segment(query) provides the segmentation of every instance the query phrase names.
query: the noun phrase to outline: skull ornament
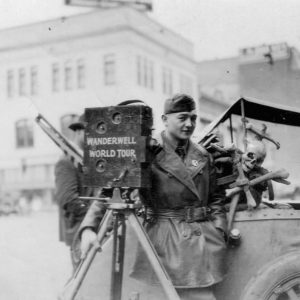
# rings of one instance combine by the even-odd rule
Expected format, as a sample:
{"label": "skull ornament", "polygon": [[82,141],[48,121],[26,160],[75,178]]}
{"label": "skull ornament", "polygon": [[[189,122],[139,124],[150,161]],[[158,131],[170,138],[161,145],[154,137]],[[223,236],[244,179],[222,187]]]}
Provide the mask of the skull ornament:
{"label": "skull ornament", "polygon": [[256,141],[252,141],[248,142],[247,147],[247,151],[242,156],[242,164],[244,172],[248,173],[249,172],[255,167],[257,166],[261,166],[265,159],[266,155],[266,150],[265,146],[263,142],[258,140]]}

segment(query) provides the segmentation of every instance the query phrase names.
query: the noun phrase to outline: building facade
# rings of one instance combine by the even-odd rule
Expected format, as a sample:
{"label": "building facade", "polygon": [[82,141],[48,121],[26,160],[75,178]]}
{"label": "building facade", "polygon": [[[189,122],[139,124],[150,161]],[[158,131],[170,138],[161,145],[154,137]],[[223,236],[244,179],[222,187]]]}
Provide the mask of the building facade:
{"label": "building facade", "polygon": [[299,84],[300,76],[300,52],[295,48],[290,46],[286,43],[279,43],[277,44],[264,45],[252,47],[242,48],[236,57],[212,60],[199,62],[197,65],[197,78],[199,91],[226,103],[231,103],[241,96],[252,97],[279,104],[283,104],[291,106],[300,106],[300,98],[299,100],[300,88]]}
{"label": "building facade", "polygon": [[0,125],[2,129],[3,142],[0,151],[0,192],[18,191],[19,195],[31,198],[37,195],[47,202],[52,202],[54,186],[54,165],[62,153],[35,123],[32,117],[32,106],[36,107],[55,127],[69,138],[72,138],[72,133],[67,126],[82,113],[85,107],[91,107],[115,105],[122,101],[130,99],[141,99],[153,108],[156,129],[160,130],[163,125],[159,122],[164,100],[171,95],[178,92],[184,92],[198,98],[196,67],[193,57],[193,44],[151,19],[146,14],[124,7],[110,10],[99,10],[85,14],[0,31]]}
{"label": "building facade", "polygon": [[300,54],[296,48],[288,46],[286,43],[280,43],[278,44],[264,45],[257,47],[252,47],[241,49],[239,57],[239,67],[238,71],[239,75],[239,83],[241,94],[279,104],[300,107],[300,84]]}
{"label": "building facade", "polygon": [[218,101],[221,103],[229,104],[236,100],[240,93],[239,79],[238,58],[233,56],[232,58],[228,58],[212,60],[197,62],[197,75],[198,89],[200,94],[205,94]]}

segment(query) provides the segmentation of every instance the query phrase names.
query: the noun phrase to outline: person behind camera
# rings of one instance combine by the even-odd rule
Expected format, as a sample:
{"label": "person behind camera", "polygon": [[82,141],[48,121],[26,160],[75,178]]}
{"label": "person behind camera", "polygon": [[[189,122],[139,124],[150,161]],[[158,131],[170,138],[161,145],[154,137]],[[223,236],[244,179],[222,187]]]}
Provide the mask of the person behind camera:
{"label": "person behind camera", "polygon": [[[75,234],[77,231],[80,224],[88,209],[88,205],[83,201],[78,198],[81,196],[86,196],[91,193],[90,189],[83,187],[83,172],[73,164],[69,157],[64,155],[56,164],[55,169],[56,199],[59,206],[59,240],[63,242],[70,247],[73,268],[75,268],[80,258],[76,256],[73,250],[72,246]],[[69,128],[74,131],[74,143],[81,149],[83,149],[84,143],[84,132],[85,128],[84,121],[84,115],[82,115],[77,122],[71,124]]]}
{"label": "person behind camera", "polygon": [[[154,247],[181,299],[195,299],[214,300],[212,286],[223,279],[225,271],[224,267],[226,217],[223,207],[224,193],[218,190],[215,179],[215,171],[210,156],[201,146],[194,143],[190,140],[195,128],[197,118],[194,101],[189,95],[179,94],[165,101],[163,120],[165,129],[156,140],[159,146],[152,163],[152,189],[141,191],[141,198],[146,207],[145,228]],[[103,213],[101,207],[94,205],[88,213],[80,229],[82,258],[84,257],[92,244],[96,239],[97,217]],[[135,262],[130,276],[149,284],[156,283],[156,277],[143,251],[138,247]]]}

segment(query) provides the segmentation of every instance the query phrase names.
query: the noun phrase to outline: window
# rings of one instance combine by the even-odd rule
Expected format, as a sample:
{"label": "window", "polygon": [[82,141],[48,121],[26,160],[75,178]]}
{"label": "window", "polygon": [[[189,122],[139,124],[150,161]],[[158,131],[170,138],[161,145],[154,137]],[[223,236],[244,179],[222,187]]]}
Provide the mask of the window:
{"label": "window", "polygon": [[31,79],[30,84],[31,84],[30,89],[31,95],[37,95],[38,91],[38,81],[37,83],[38,77],[38,71],[36,66],[32,66],[34,67],[31,67],[30,72]]}
{"label": "window", "polygon": [[10,98],[14,97],[14,74],[13,70],[8,70],[7,73],[7,97]]}
{"label": "window", "polygon": [[83,89],[85,86],[85,68],[84,61],[81,59],[80,58],[77,62],[77,86],[79,89]]}
{"label": "window", "polygon": [[26,69],[22,68],[20,69],[19,70],[19,94],[20,96],[24,96],[26,93],[26,77],[25,70]]}
{"label": "window", "polygon": [[19,148],[25,148],[32,147],[34,143],[33,136],[33,125],[31,120],[25,119],[23,119],[16,122],[16,147]]}
{"label": "window", "polygon": [[168,85],[167,84],[169,94],[172,94],[173,92],[173,80],[172,71],[170,70],[169,69],[167,75],[168,75],[167,79]]}
{"label": "window", "polygon": [[58,92],[59,90],[59,65],[56,63],[52,65],[52,91],[54,92]]}
{"label": "window", "polygon": [[[71,90],[75,88],[81,89],[85,88],[86,80],[86,69],[85,64],[83,59],[79,59],[75,62],[70,60],[66,61],[62,70],[60,69],[60,65],[57,63],[52,64],[52,91],[57,92],[63,89],[67,90]],[[64,80],[62,84],[61,80]],[[62,71],[62,76],[61,74]]]}
{"label": "window", "polygon": [[148,62],[146,58],[144,58],[143,61],[143,76],[144,74],[143,78],[144,76],[143,80],[144,78],[143,82],[143,86],[147,87],[148,79]]}
{"label": "window", "polygon": [[171,69],[164,67],[163,66],[162,73],[163,80],[162,83],[163,93],[166,94],[171,95],[173,92],[173,78]]}
{"label": "window", "polygon": [[137,56],[137,83],[138,85],[142,85],[142,74],[141,57],[139,56]]}
{"label": "window", "polygon": [[180,89],[182,93],[185,93],[190,95],[193,94],[192,85],[192,79],[189,77],[185,75],[181,74],[180,77]]}
{"label": "window", "polygon": [[149,86],[153,91],[154,87],[154,64],[151,60],[149,63]]}
{"label": "window", "polygon": [[141,86],[148,87],[146,88],[154,89],[154,62],[144,57],[138,56],[137,57],[137,84]]}
{"label": "window", "polygon": [[116,73],[115,66],[115,55],[111,54],[104,56],[104,84],[107,85],[111,85],[115,84],[115,77]]}
{"label": "window", "polygon": [[72,88],[72,67],[70,62],[66,62],[65,67],[65,89],[67,90],[71,90]]}
{"label": "window", "polygon": [[69,125],[77,121],[78,121],[79,117],[77,114],[67,114],[63,116],[62,116],[60,120],[61,130],[62,134],[67,138],[71,140],[75,139],[74,138],[74,130],[73,132],[70,128],[69,130]]}

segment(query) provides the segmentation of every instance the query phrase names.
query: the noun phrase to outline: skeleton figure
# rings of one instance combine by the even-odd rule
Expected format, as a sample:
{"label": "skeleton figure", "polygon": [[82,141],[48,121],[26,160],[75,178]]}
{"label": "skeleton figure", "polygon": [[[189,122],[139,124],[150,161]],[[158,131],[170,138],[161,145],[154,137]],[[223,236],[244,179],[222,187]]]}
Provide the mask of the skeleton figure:
{"label": "skeleton figure", "polygon": [[248,173],[252,170],[257,167],[261,167],[265,159],[266,155],[266,148],[263,142],[258,140],[252,140],[247,142],[247,150],[245,154],[243,154],[242,159],[242,164],[244,172]]}
{"label": "skeleton figure", "polygon": [[[264,161],[266,156],[266,148],[263,142],[258,140],[252,140],[248,141],[247,146],[247,151],[242,156],[242,166],[246,176],[250,180],[259,177],[267,173],[269,171],[261,167]],[[262,183],[252,187],[250,187],[250,191],[258,206],[261,202],[262,198],[262,194],[268,187],[268,182],[262,182]],[[246,201],[242,195],[242,202]]]}

